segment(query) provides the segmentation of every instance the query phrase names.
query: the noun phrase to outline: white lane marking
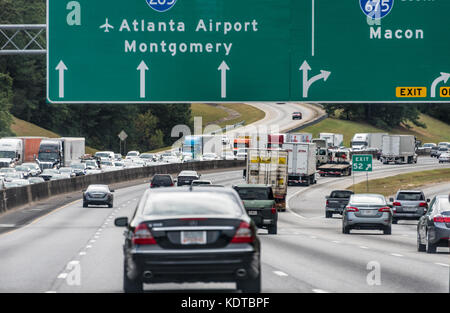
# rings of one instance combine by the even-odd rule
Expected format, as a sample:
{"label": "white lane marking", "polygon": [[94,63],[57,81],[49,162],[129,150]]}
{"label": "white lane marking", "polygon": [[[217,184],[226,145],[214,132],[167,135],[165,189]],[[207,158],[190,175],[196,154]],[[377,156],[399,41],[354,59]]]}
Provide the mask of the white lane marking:
{"label": "white lane marking", "polygon": [[318,289],[313,289],[312,291],[315,293],[329,293],[329,292],[324,290]]}
{"label": "white lane marking", "polygon": [[370,249],[368,247],[364,246],[358,246],[362,249]]}
{"label": "white lane marking", "polygon": [[44,293],[55,294],[58,292],[54,291],[47,291]]}
{"label": "white lane marking", "polygon": [[339,244],[341,242],[339,241],[331,241],[334,243]]}
{"label": "white lane marking", "polygon": [[87,255],[86,254],[86,252],[83,251],[78,254],[81,256]]}
{"label": "white lane marking", "polygon": [[285,277],[289,275],[281,271],[273,271],[273,273],[279,276]]}
{"label": "white lane marking", "polygon": [[60,276],[59,274],[57,278],[60,279],[66,279],[68,274],[66,273],[61,273]]}
{"label": "white lane marking", "polygon": [[17,226],[14,224],[0,224],[0,227],[9,228]]}
{"label": "white lane marking", "polygon": [[90,243],[95,243],[97,241],[93,239],[94,240],[90,240]]}
{"label": "white lane marking", "polygon": [[403,255],[395,253],[391,253],[392,256],[401,257],[403,257]]}
{"label": "white lane marking", "polygon": [[314,236],[310,236],[311,239],[316,239],[318,237]]}
{"label": "white lane marking", "polygon": [[92,248],[92,245],[88,245],[87,244],[86,249],[88,249]]}
{"label": "white lane marking", "polygon": [[446,267],[450,267],[450,265],[449,264],[441,263],[434,263],[437,265]]}

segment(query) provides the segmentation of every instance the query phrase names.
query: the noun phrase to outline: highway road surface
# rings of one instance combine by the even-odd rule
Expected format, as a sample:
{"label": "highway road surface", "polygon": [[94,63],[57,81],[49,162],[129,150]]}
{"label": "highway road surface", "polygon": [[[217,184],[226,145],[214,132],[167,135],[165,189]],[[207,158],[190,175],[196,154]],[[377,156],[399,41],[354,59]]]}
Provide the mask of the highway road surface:
{"label": "highway road surface", "polygon": [[[388,236],[378,231],[354,231],[349,235],[342,235],[340,216],[325,220],[324,213],[325,196],[335,188],[344,188],[352,184],[352,178],[318,178],[318,184],[310,187],[290,187],[288,191],[289,201],[289,211],[280,214],[277,235],[268,235],[266,230],[259,230],[262,246],[262,292],[286,293],[359,292],[449,292],[450,254],[448,249],[439,249],[435,255],[416,252],[416,221],[400,221],[398,225],[393,225],[392,235]],[[123,229],[114,226],[114,217],[131,215],[140,197],[149,184],[141,184],[136,186],[116,190],[114,208],[95,207],[83,208],[80,195],[78,200],[61,207],[26,226],[0,235],[0,292],[122,292],[123,257],[122,253]],[[145,285],[146,292],[234,292],[235,284],[197,284],[175,284]],[[408,172],[450,167],[437,163],[436,159],[420,158],[417,165],[384,165],[375,161],[374,171],[369,178],[385,177]],[[228,186],[242,182],[242,170],[203,174],[202,178]],[[426,196],[430,198],[436,194],[449,192],[450,183],[425,188]],[[356,174],[355,178],[357,182],[365,179],[365,174]],[[27,210],[39,209],[38,205]]]}

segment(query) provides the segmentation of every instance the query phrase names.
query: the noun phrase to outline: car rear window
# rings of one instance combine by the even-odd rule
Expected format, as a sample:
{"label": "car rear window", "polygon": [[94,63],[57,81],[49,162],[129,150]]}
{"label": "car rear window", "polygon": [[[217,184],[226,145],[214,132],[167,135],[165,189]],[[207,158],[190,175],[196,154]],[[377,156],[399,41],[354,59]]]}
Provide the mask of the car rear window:
{"label": "car rear window", "polygon": [[397,199],[397,200],[410,201],[424,201],[425,199],[423,194],[422,193],[418,193],[402,192],[398,194]]}
{"label": "car rear window", "polygon": [[178,177],[178,180],[181,181],[190,181],[198,179],[198,177],[192,176],[181,176],[183,177]]}
{"label": "car rear window", "polygon": [[371,196],[357,195],[353,195],[350,201],[351,203],[351,205],[385,205],[386,203],[385,199],[381,197]]}
{"label": "car rear window", "polygon": [[236,190],[242,200],[269,200],[269,190],[266,188],[238,188]]}
{"label": "car rear window", "polygon": [[171,178],[168,176],[155,176],[152,181],[152,183],[163,184],[169,184],[169,186],[172,182]]}
{"label": "car rear window", "polygon": [[198,192],[192,193],[185,192],[187,193],[178,193],[174,194],[170,193],[164,194],[152,194],[152,196],[147,198],[143,205],[143,215],[162,216],[194,216],[217,215],[230,216],[228,215],[238,216],[242,215],[241,209],[237,203],[230,196],[221,194],[214,193]]}
{"label": "car rear window", "polygon": [[331,198],[350,198],[353,193],[349,191],[335,191],[331,193]]}

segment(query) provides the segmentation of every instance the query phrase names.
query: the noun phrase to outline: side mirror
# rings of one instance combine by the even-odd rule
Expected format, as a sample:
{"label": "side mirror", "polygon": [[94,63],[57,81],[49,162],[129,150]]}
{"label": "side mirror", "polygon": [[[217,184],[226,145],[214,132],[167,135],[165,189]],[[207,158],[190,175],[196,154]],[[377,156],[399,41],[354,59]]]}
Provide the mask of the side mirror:
{"label": "side mirror", "polygon": [[430,199],[427,199],[426,202],[429,203],[430,203]]}
{"label": "side mirror", "polygon": [[109,190],[113,193],[116,191],[114,190]]}
{"label": "side mirror", "polygon": [[391,202],[394,202],[394,198],[389,198],[390,203]]}
{"label": "side mirror", "polygon": [[114,223],[116,227],[126,227],[128,224],[128,218],[126,217],[120,217],[115,219]]}

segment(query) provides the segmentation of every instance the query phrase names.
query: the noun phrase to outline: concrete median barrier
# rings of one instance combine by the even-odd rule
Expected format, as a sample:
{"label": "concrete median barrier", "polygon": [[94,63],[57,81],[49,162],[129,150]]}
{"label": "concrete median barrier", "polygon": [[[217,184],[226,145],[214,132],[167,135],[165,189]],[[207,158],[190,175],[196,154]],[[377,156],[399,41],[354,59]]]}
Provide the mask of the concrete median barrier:
{"label": "concrete median barrier", "polygon": [[212,161],[169,164],[140,168],[134,168],[76,177],[69,179],[45,182],[27,186],[12,188],[4,190],[0,190],[0,214],[26,205],[46,199],[53,196],[84,190],[91,184],[104,184],[108,185],[140,179],[149,179],[156,174],[170,174],[175,175],[184,170],[188,170],[203,171],[208,170],[238,168],[245,166],[245,161],[239,160],[231,160],[229,161]]}

